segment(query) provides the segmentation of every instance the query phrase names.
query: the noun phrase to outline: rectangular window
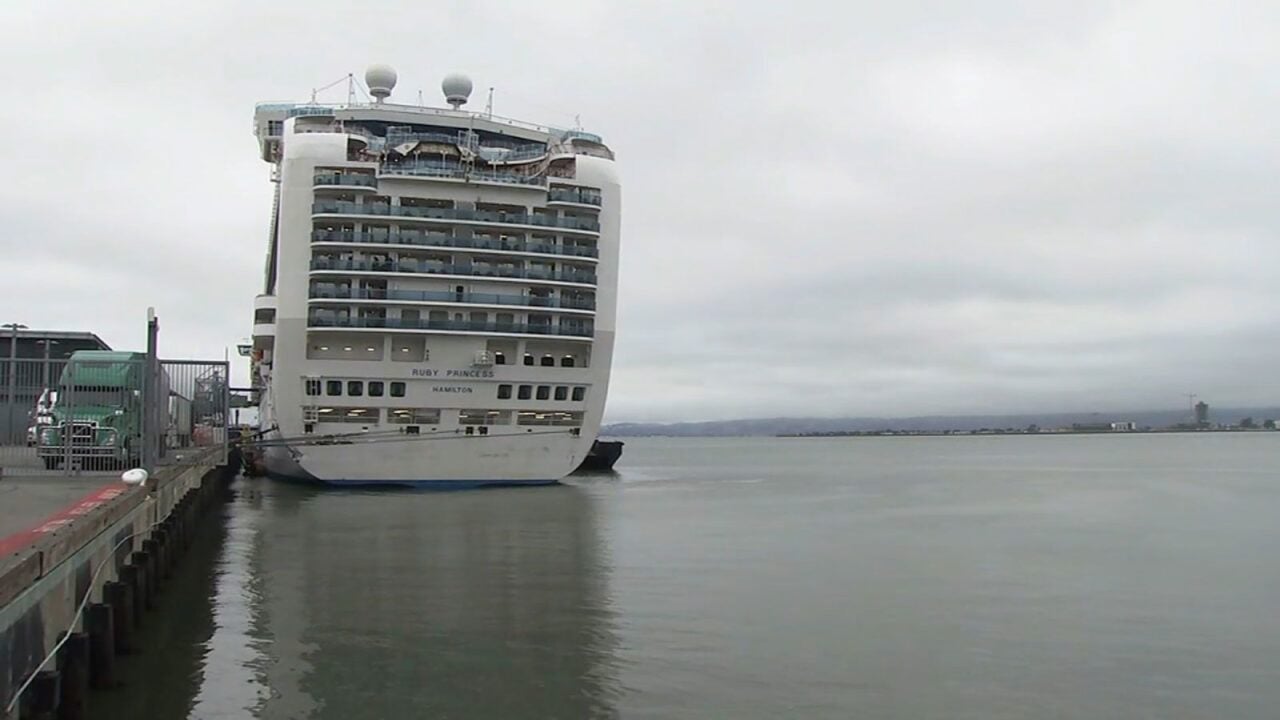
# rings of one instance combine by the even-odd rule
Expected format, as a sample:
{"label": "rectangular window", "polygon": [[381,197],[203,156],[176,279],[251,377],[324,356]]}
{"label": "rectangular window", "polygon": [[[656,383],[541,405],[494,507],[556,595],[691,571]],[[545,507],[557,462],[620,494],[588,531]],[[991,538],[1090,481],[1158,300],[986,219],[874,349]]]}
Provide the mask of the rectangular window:
{"label": "rectangular window", "polygon": [[305,394],[308,396],[319,396],[321,393],[321,381],[317,379],[309,379],[305,381]]}
{"label": "rectangular window", "polygon": [[342,387],[343,385],[342,381],[332,380],[326,382],[326,395],[331,396],[342,396]]}
{"label": "rectangular window", "polygon": [[518,399],[525,400],[531,399],[532,395],[532,385],[520,385],[518,389]]}
{"label": "rectangular window", "polygon": [[494,363],[497,365],[506,365],[506,358],[504,353],[500,352],[496,352],[494,355]]}
{"label": "rectangular window", "polygon": [[510,399],[512,396],[512,386],[509,384],[501,384],[498,386],[497,395],[498,399]]}
{"label": "rectangular window", "polygon": [[405,382],[390,382],[390,397],[405,397]]}
{"label": "rectangular window", "polygon": [[364,383],[361,381],[348,381],[347,386],[347,393],[349,396],[356,397],[363,395]]}
{"label": "rectangular window", "polygon": [[548,400],[550,396],[551,387],[543,385],[537,387],[536,396],[537,400]]}
{"label": "rectangular window", "polygon": [[526,353],[523,357],[523,364],[526,366],[534,366],[535,362],[534,357],[530,354]]}
{"label": "rectangular window", "polygon": [[554,393],[554,399],[557,401],[564,401],[568,399],[569,393],[569,388],[565,386],[556,386]]}
{"label": "rectangular window", "polygon": [[384,395],[384,383],[381,381],[368,381],[368,395],[371,397],[380,397]]}
{"label": "rectangular window", "polygon": [[572,390],[572,401],[580,401],[584,400],[586,388],[584,387],[574,387]]}
{"label": "rectangular window", "polygon": [[318,421],[324,423],[378,424],[380,416],[380,409],[363,407],[323,407],[317,409]]}
{"label": "rectangular window", "polygon": [[561,362],[561,367],[575,367],[575,358],[570,355],[566,355],[562,357]]}
{"label": "rectangular window", "polygon": [[440,409],[421,409],[389,408],[388,413],[388,423],[412,425],[435,425],[440,423]]}
{"label": "rectangular window", "polygon": [[551,355],[544,355],[541,359],[541,366],[548,367],[555,367],[555,358]]}
{"label": "rectangular window", "polygon": [[459,425],[501,425],[510,424],[511,420],[511,415],[510,411],[487,410],[479,409],[475,410],[459,410]]}
{"label": "rectangular window", "polygon": [[581,426],[584,413],[578,412],[536,411],[522,411],[517,414],[517,425],[535,425],[568,426],[572,427]]}

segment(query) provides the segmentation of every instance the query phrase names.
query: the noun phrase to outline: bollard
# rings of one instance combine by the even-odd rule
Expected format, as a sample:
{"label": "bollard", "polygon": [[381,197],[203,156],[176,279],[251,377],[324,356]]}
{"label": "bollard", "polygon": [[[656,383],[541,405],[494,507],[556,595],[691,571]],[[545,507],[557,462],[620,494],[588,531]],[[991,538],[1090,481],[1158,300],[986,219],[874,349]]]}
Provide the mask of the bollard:
{"label": "bollard", "polygon": [[88,711],[88,698],[90,686],[90,645],[88,636],[84,633],[71,633],[59,653],[58,661],[61,678],[57,717],[61,720],[86,720]]}
{"label": "bollard", "polygon": [[134,609],[133,583],[124,581],[127,567],[120,568],[121,581],[108,582],[104,586],[104,596],[111,605],[112,613],[112,622],[114,633],[114,650],[120,654],[128,654],[133,652]]}
{"label": "bollard", "polygon": [[85,623],[89,639],[90,656],[89,663],[91,687],[96,690],[106,689],[114,686],[114,658],[116,650],[114,623],[114,612],[107,589],[104,586],[104,603],[94,603],[88,606]]}

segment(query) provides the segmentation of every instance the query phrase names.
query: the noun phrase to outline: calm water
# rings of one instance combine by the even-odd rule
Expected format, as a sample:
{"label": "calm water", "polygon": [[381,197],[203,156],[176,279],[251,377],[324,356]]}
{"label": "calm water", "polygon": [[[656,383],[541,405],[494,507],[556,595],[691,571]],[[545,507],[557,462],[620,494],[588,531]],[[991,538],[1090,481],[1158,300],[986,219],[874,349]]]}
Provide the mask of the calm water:
{"label": "calm water", "polygon": [[206,562],[192,564],[149,630],[161,640],[130,666],[130,687],[108,699],[118,717],[391,718],[1275,718],[1280,704],[1280,434],[787,440],[629,440],[618,477],[585,477],[566,487],[439,494],[326,492],[266,482],[240,481],[223,524],[210,529]]}

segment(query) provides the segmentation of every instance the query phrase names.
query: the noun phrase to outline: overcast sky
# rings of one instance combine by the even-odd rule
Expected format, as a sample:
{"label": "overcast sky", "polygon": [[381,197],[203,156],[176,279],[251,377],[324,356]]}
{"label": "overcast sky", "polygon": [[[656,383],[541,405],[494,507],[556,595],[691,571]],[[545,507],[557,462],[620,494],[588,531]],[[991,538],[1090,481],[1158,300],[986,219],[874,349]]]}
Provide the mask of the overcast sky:
{"label": "overcast sky", "polygon": [[141,347],[146,306],[161,314],[165,355],[219,357],[250,331],[252,297],[261,290],[271,187],[250,129],[255,101],[306,101],[311,90],[378,61],[392,64],[401,77],[394,100],[438,102],[440,78],[457,69],[475,78],[477,107],[494,85],[495,113],[569,127],[577,116],[616,150],[624,180],[619,331],[607,420],[690,420],[772,415],[894,415],[1180,407],[1190,391],[1217,405],[1280,404],[1280,202],[1280,82],[1280,4],[1272,2],[693,2],[79,2],[11,0],[0,5],[0,60],[8,96],[0,108],[5,181],[0,189],[0,322],[94,331],[119,349]]}

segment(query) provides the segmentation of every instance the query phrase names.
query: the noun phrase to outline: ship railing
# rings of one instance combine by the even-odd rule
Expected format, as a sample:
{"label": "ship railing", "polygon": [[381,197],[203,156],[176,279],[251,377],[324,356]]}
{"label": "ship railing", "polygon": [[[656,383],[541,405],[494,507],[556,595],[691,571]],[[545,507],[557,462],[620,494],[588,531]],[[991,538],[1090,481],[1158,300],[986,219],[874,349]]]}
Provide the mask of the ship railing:
{"label": "ship railing", "polygon": [[416,319],[372,317],[351,317],[312,315],[308,317],[308,327],[429,330],[550,335],[576,337],[593,337],[593,326],[575,324],[558,326],[548,323],[528,323],[485,321]]}
{"label": "ship railing", "polygon": [[466,292],[461,293],[446,291],[381,290],[365,288],[311,288],[309,295],[310,299],[332,300],[363,299],[401,301],[441,302],[555,308],[564,309],[595,310],[594,299],[559,298],[488,293]]}
{"label": "ship railing", "polygon": [[375,233],[349,231],[312,231],[312,242],[329,242],[400,245],[430,247],[450,247],[508,252],[521,252],[578,257],[598,258],[598,249],[593,247],[569,245],[558,245],[518,240],[490,240],[474,238],[464,238],[451,235]]}
{"label": "ship railing", "polygon": [[369,187],[377,187],[377,179],[373,175],[352,173],[316,172],[313,179],[313,184],[317,186],[323,185]]}
{"label": "ship railing", "polygon": [[526,225],[586,231],[596,233],[600,231],[600,223],[592,218],[574,217],[561,217],[523,213],[508,213],[450,208],[418,207],[383,204],[379,203],[359,204],[347,201],[321,201],[313,203],[313,214],[331,214],[380,215],[441,220],[456,220],[503,224]]}
{"label": "ship railing", "polygon": [[548,201],[570,202],[579,204],[599,206],[602,205],[602,195],[598,193],[594,193],[583,191],[553,189],[548,192]]}
{"label": "ship railing", "polygon": [[390,272],[414,274],[436,274],[530,279],[556,281],[592,285],[596,284],[597,276],[591,273],[488,266],[480,264],[461,265],[433,262],[416,262],[412,260],[386,261],[325,260],[317,258],[311,261],[310,268],[316,270],[371,272]]}
{"label": "ship railing", "polygon": [[483,182],[544,187],[547,183],[546,177],[478,170],[468,170],[460,166],[428,163],[384,163],[379,169],[380,174],[386,176],[400,175],[449,178],[473,182]]}

